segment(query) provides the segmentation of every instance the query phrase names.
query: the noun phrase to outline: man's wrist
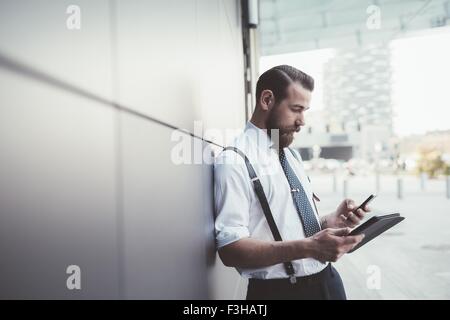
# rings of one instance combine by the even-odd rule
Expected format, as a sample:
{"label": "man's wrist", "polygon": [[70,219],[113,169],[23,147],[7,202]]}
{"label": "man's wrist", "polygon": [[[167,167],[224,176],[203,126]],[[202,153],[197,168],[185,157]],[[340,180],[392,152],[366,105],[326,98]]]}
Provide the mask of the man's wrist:
{"label": "man's wrist", "polygon": [[310,237],[311,238],[306,238],[300,241],[299,240],[299,244],[302,247],[300,251],[304,253],[304,257],[302,258],[314,258],[316,250],[315,241]]}

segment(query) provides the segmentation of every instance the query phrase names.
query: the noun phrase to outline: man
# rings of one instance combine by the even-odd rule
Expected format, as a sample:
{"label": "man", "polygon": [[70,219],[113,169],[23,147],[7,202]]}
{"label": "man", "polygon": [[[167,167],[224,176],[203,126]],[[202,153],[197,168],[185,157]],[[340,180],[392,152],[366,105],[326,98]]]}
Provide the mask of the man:
{"label": "man", "polygon": [[[319,219],[313,193],[298,152],[287,147],[293,142],[295,132],[305,125],[304,113],[309,109],[314,82],[310,76],[290,66],[283,65],[272,68],[261,75],[257,83],[256,94],[256,108],[243,133],[234,140],[232,146],[242,151],[253,167],[257,178],[251,179],[244,159],[235,150],[225,150],[215,160],[215,181],[214,186],[216,216],[215,227],[219,256],[226,266],[235,267],[241,275],[249,279],[247,299],[347,299],[340,276],[329,262],[334,262],[360,242],[363,236],[348,236],[350,229],[358,224],[369,209],[355,211],[355,203],[349,199],[344,200],[333,213]],[[253,184],[255,179],[262,184],[263,192],[282,240],[276,241]]]}

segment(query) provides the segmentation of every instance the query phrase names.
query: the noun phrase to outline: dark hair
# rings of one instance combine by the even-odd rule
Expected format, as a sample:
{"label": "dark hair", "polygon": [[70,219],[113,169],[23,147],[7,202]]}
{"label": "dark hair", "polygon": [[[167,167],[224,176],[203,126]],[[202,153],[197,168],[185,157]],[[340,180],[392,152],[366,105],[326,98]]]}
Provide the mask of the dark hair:
{"label": "dark hair", "polygon": [[298,82],[306,89],[313,92],[314,86],[314,79],[307,74],[291,66],[287,65],[281,65],[272,68],[264,72],[259,78],[257,82],[256,89],[256,96],[257,102],[261,96],[262,90],[271,90],[275,97],[275,102],[278,103],[286,97],[286,90],[289,85],[294,82]]}

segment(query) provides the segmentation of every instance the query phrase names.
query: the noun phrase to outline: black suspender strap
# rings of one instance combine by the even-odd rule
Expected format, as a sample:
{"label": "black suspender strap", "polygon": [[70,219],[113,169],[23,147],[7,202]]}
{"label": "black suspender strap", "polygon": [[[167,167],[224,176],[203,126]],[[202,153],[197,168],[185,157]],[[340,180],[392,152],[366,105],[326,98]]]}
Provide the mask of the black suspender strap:
{"label": "black suspender strap", "polygon": [[[269,204],[266,197],[261,183],[259,179],[256,174],[255,170],[246,156],[242,151],[237,148],[233,147],[227,147],[222,150],[224,151],[231,150],[236,152],[238,154],[244,159],[250,178],[253,183],[254,189],[259,201],[275,241],[282,241],[282,239],[273,217]],[[291,283],[296,283],[295,271],[291,262],[283,262],[285,270],[289,277]]]}

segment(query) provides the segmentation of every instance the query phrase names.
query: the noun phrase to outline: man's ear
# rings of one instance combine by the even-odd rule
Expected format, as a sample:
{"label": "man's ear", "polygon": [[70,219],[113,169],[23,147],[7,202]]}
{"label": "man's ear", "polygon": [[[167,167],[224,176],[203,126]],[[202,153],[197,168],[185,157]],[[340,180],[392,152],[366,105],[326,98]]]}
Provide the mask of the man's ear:
{"label": "man's ear", "polygon": [[270,110],[273,105],[275,100],[273,92],[270,90],[263,90],[261,94],[259,104],[260,102],[261,108],[265,111],[266,111]]}

